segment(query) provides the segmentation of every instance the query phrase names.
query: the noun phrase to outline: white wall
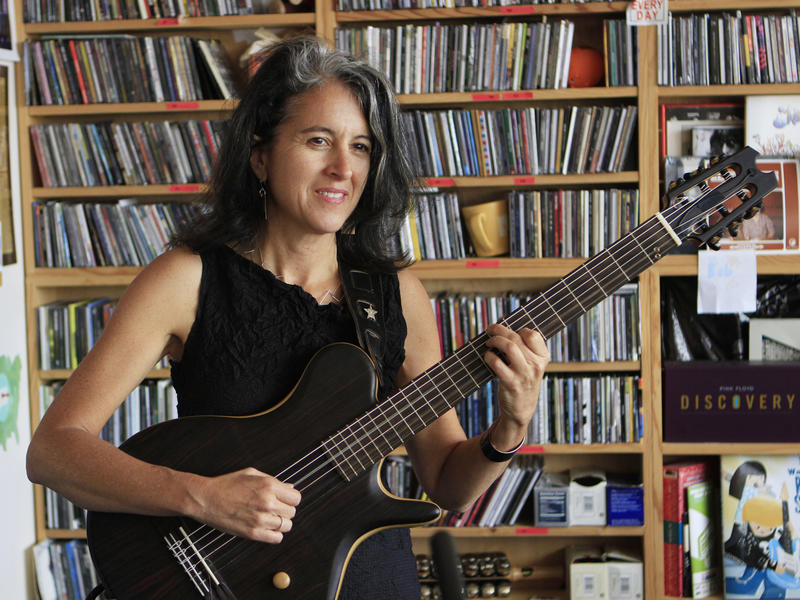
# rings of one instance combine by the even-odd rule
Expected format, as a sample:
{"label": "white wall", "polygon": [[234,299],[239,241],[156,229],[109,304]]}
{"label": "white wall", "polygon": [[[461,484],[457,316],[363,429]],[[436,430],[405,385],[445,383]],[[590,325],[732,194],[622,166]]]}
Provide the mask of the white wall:
{"label": "white wall", "polygon": [[[35,541],[32,485],[28,482],[25,471],[25,453],[30,439],[30,435],[24,295],[24,274],[22,254],[21,208],[19,198],[19,171],[16,111],[12,105],[9,128],[10,167],[13,196],[13,209],[17,264],[2,266],[2,284],[0,288],[0,382],[10,368],[12,375],[18,374],[19,387],[10,397],[2,395],[5,389],[0,389],[0,586],[3,600],[24,600],[34,598],[32,567],[30,561],[30,550]],[[12,80],[9,86],[9,97],[16,98]],[[14,65],[10,64],[10,72],[15,73]]]}

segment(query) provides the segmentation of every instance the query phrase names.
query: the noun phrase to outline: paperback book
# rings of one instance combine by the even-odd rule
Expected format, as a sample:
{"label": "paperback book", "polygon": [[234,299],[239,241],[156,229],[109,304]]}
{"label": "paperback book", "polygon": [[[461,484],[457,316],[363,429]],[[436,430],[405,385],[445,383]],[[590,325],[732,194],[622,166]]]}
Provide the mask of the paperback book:
{"label": "paperback book", "polygon": [[724,558],[723,563],[725,598],[739,600],[755,598],[766,599],[800,598],[800,539],[798,535],[800,523],[800,455],[768,455],[758,456],[722,455],[721,460],[721,518]]}

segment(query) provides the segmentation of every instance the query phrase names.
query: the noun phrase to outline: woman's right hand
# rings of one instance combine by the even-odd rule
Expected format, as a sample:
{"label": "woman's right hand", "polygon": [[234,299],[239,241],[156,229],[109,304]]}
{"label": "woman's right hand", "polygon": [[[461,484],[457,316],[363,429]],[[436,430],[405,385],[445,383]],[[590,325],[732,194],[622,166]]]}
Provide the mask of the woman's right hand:
{"label": "woman's right hand", "polygon": [[292,485],[283,482],[254,468],[246,468],[241,470],[215,477],[201,478],[199,486],[192,492],[192,496],[197,505],[197,509],[192,511],[192,517],[216,528],[238,536],[268,543],[280,543],[284,534],[292,529],[292,520],[302,496]]}

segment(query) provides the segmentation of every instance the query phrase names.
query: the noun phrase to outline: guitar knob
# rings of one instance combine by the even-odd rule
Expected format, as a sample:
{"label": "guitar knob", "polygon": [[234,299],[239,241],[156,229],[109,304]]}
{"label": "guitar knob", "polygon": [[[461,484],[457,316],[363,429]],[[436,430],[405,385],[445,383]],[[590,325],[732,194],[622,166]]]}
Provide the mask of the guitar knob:
{"label": "guitar knob", "polygon": [[671,190],[684,183],[684,179],[682,178],[678,178],[678,179],[671,181],[669,185],[669,189]]}
{"label": "guitar knob", "polygon": [[737,221],[732,223],[727,227],[727,228],[729,232],[732,237],[736,237],[737,236],[740,223],[741,222]]}
{"label": "guitar knob", "polygon": [[762,208],[758,205],[754,205],[754,206],[747,210],[744,215],[744,218],[749,219],[756,215],[761,209]]}
{"label": "guitar knob", "polygon": [[720,249],[720,247],[717,242],[720,240],[720,236],[716,236],[709,240],[706,245],[711,249],[715,251],[716,251]]}
{"label": "guitar knob", "polygon": [[723,156],[719,155],[711,157],[710,161],[710,165],[714,165],[722,160]]}
{"label": "guitar knob", "polygon": [[288,588],[290,586],[291,582],[290,576],[286,572],[282,571],[274,574],[273,579],[273,584],[275,588],[283,590]]}

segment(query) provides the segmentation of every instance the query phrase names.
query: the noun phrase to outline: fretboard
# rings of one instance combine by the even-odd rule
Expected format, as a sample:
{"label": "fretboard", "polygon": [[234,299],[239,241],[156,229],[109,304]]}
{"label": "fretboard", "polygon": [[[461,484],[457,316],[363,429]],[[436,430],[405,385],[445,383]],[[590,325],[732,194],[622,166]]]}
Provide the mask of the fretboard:
{"label": "fretboard", "polygon": [[[386,456],[495,376],[482,358],[489,349],[486,345],[489,336],[484,332],[471,340],[445,359],[425,371],[404,387],[326,441],[325,446],[340,472],[350,480]],[[501,323],[516,331],[526,327],[539,331],[546,340],[636,277],[677,245],[668,232],[664,222],[653,216],[631,232],[569,273],[553,285],[502,319]]]}

